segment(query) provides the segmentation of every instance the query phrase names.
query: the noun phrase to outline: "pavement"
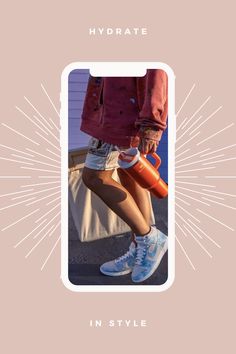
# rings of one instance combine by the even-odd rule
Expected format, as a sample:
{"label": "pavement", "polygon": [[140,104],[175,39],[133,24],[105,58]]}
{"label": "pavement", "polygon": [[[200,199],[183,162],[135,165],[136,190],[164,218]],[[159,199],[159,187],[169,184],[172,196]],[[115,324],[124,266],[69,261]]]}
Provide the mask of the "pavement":
{"label": "pavement", "polygon": [[[116,258],[126,252],[130,243],[130,233],[89,242],[80,242],[78,238],[77,231],[75,227],[71,213],[69,212],[69,278],[71,282],[76,285],[131,285],[135,286],[144,285],[160,285],[166,282],[168,275],[168,251],[164,256],[156,272],[147,280],[139,284],[134,284],[131,280],[130,274],[117,277],[106,276],[100,273],[99,268],[102,263]],[[168,233],[168,223],[167,218],[168,212],[168,198],[162,199],[152,198],[153,207],[157,228],[167,235]]]}

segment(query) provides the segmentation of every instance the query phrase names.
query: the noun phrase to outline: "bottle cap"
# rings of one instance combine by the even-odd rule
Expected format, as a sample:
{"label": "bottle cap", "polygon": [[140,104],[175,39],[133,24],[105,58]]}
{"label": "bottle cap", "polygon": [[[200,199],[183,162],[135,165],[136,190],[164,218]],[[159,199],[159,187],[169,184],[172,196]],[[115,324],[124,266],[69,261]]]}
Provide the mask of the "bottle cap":
{"label": "bottle cap", "polygon": [[130,148],[126,150],[121,152],[118,157],[118,163],[120,167],[121,168],[126,169],[132,166],[138,161],[140,157],[140,153],[138,149],[136,148]]}

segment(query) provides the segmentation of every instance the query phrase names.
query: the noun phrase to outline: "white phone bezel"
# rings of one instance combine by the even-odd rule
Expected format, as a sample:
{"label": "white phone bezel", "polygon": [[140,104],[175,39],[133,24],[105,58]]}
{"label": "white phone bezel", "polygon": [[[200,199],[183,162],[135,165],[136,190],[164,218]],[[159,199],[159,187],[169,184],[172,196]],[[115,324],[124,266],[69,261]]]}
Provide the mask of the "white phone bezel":
{"label": "white phone bezel", "polygon": [[[159,62],[74,62],[65,67],[62,73],[61,80],[61,96],[60,94],[61,106],[60,116],[61,122],[60,138],[61,150],[61,278],[64,285],[70,290],[78,292],[160,292],[168,289],[173,283],[175,275],[175,136],[176,132],[175,109],[175,76],[173,71],[167,64]],[[68,274],[68,82],[69,74],[76,69],[90,69],[91,75],[100,77],[111,76],[143,76],[147,69],[162,69],[167,73],[168,77],[168,279],[163,285],[141,285],[137,286],[133,285],[76,285],[70,282]]]}

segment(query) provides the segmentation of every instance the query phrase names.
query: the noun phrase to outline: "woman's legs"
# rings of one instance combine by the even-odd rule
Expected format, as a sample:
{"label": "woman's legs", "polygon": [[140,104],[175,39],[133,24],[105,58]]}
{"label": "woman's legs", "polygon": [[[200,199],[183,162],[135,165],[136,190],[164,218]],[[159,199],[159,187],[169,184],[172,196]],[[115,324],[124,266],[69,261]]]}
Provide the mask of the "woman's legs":
{"label": "woman's legs", "polygon": [[118,171],[119,178],[122,185],[122,186],[126,188],[132,196],[140,210],[146,222],[149,224],[151,219],[151,207],[149,193],[146,189],[142,188],[137,182],[125,172],[121,169],[120,168],[116,171]]}
{"label": "woman's legs", "polygon": [[[96,170],[84,167],[82,179],[85,185],[100,197],[110,209],[111,209],[122,219],[128,224],[133,232],[138,235],[146,235],[150,230],[150,205],[147,201],[147,195],[143,191],[139,191],[142,194],[138,195],[139,186],[133,185],[128,179],[123,176],[121,178],[130,191],[129,191],[122,185],[117,182],[112,178],[113,170]],[[135,196],[136,200],[134,198],[131,193]],[[121,173],[119,173],[120,177]]]}
{"label": "woman's legs", "polygon": [[[150,201],[149,192],[145,189],[135,182],[135,180],[128,175],[125,171],[119,168],[118,167],[117,173],[118,171],[119,178],[122,185],[132,196],[143,216],[147,224],[150,225],[151,215],[151,205]],[[132,234],[132,241],[136,242],[135,241],[135,238],[133,232]]]}

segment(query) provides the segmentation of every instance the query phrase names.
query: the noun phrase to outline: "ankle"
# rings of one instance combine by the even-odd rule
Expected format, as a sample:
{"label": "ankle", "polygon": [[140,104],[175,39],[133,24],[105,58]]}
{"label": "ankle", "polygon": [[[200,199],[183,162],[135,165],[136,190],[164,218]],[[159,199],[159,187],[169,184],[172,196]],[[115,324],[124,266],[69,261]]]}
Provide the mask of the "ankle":
{"label": "ankle", "polygon": [[152,229],[150,226],[149,229],[146,233],[142,234],[135,235],[137,236],[146,237],[144,236],[148,236],[152,233]]}

